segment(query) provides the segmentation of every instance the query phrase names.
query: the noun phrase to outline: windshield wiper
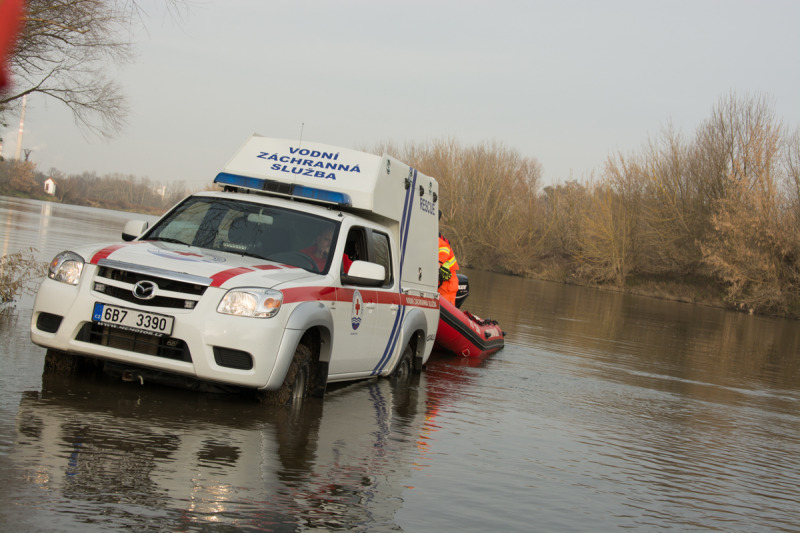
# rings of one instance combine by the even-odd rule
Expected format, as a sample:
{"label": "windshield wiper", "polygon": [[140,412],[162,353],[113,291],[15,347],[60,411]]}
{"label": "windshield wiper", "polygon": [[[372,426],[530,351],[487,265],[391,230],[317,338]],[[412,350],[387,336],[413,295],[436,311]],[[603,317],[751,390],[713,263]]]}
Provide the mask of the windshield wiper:
{"label": "windshield wiper", "polygon": [[191,246],[191,244],[189,243],[184,242],[178,239],[166,237],[166,238],[162,237],[158,237],[154,239],[152,239],[152,240],[178,244],[187,246]]}
{"label": "windshield wiper", "polygon": [[228,251],[231,253],[236,253],[243,256],[251,257],[264,260],[269,260],[263,256],[257,253],[244,251]]}

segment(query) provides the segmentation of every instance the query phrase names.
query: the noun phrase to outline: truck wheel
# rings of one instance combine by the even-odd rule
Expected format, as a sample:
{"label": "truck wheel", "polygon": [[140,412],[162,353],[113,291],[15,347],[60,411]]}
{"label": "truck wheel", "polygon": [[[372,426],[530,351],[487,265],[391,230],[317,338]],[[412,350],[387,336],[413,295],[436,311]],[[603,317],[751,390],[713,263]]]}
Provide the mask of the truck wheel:
{"label": "truck wheel", "polygon": [[49,348],[46,352],[43,368],[43,375],[57,376],[60,375],[74,375],[80,373],[90,373],[102,371],[103,366],[102,361],[92,358],[79,355],[75,355]]}
{"label": "truck wheel", "polygon": [[77,372],[78,365],[77,357],[57,350],[47,349],[45,356],[43,370],[43,375],[71,375]]}
{"label": "truck wheel", "polygon": [[400,359],[391,374],[391,381],[394,383],[405,383],[409,382],[411,377],[413,368],[412,351],[411,346],[407,345]]}
{"label": "truck wheel", "polygon": [[309,393],[312,375],[312,363],[311,350],[307,345],[299,344],[296,350],[284,381],[280,388],[274,391],[265,391],[261,396],[262,403],[273,405],[284,405],[301,403],[303,399],[307,397]]}

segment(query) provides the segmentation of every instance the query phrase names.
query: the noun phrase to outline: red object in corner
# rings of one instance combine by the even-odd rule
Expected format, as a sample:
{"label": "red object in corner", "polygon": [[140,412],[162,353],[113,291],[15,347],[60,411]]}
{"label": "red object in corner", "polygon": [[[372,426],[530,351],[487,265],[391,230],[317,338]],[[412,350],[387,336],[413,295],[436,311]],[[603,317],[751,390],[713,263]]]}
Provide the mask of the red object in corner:
{"label": "red object in corner", "polygon": [[24,9],[24,0],[0,0],[0,90],[6,87],[10,84],[9,63],[10,56],[13,52],[22,20],[22,16]]}

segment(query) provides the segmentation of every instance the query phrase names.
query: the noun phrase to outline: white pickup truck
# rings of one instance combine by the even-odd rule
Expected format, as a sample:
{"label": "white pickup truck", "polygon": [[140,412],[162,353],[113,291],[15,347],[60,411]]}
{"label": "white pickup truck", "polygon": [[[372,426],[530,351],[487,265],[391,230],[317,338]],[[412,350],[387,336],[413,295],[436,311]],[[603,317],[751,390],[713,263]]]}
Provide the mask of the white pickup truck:
{"label": "white pickup truck", "polygon": [[143,221],[130,221],[123,231],[123,242],[99,244],[58,253],[36,295],[31,326],[31,341],[46,348],[45,373],[72,370],[84,365],[100,366],[129,380],[154,380],[189,386],[229,386],[254,390],[266,401],[288,403],[310,395],[323,395],[327,383],[390,375],[402,380],[423,367],[431,352],[439,318],[437,241],[438,233],[438,182],[386,154],[381,156],[314,143],[251,136],[214,180],[223,191],[195,193],[180,202],[150,227]]}

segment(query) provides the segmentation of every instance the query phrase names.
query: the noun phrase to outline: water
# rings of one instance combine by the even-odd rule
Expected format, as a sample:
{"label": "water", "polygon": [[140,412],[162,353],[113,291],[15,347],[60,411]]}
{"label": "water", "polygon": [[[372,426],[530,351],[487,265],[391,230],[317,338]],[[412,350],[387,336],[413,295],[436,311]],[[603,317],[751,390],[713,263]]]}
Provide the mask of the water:
{"label": "water", "polygon": [[[643,530],[800,531],[800,329],[796,322],[472,271],[468,310],[498,320],[507,334],[507,347],[482,362],[437,355],[409,390],[396,390],[384,379],[340,387],[297,411],[263,407],[240,397],[202,394],[95,378],[41,379],[44,350],[29,343],[30,296],[0,317],[3,344],[0,362],[0,509],[0,529],[20,531],[332,531],[603,531],[627,528]],[[0,246],[4,253],[35,246],[43,261],[76,243],[117,239],[128,214],[0,197]]]}

